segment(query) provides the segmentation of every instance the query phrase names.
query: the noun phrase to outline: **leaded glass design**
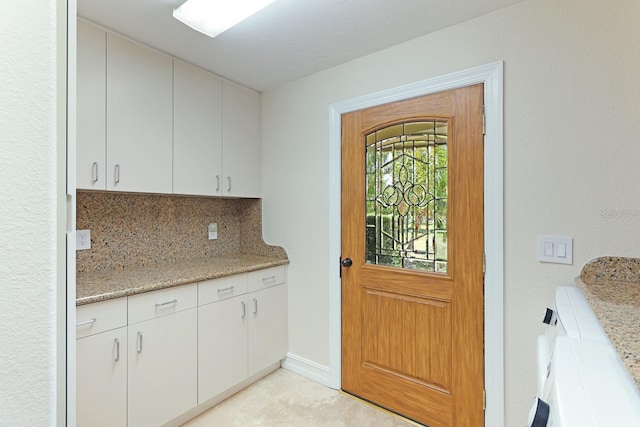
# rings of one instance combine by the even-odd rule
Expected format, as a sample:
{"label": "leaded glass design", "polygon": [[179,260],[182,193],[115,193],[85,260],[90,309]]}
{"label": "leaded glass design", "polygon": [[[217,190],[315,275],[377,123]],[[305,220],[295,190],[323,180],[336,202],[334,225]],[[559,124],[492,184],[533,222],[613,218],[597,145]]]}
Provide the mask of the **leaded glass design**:
{"label": "leaded glass design", "polygon": [[448,182],[447,121],[431,121],[409,122],[390,126],[370,133],[366,138],[366,263],[435,272],[447,272],[447,204]]}

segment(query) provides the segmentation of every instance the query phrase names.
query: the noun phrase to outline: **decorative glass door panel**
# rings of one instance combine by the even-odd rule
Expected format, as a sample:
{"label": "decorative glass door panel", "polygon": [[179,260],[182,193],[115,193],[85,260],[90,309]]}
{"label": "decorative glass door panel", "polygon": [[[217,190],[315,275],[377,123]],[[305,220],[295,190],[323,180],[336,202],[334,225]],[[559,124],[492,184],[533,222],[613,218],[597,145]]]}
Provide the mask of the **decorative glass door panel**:
{"label": "decorative glass door panel", "polygon": [[448,260],[447,241],[448,148],[447,143],[448,121],[431,120],[396,124],[368,133],[365,138],[366,150],[366,263],[426,271],[446,273]]}

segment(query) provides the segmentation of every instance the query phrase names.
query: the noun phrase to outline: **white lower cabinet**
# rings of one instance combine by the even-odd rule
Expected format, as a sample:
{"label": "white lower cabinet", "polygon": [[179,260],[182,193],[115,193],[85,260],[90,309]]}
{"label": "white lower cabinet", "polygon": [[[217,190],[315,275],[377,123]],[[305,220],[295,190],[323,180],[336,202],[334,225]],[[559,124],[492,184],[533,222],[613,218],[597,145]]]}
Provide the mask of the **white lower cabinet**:
{"label": "white lower cabinet", "polygon": [[198,403],[202,403],[216,396],[247,378],[247,320],[246,295],[242,295],[198,307]]}
{"label": "white lower cabinet", "polygon": [[287,323],[286,288],[285,284],[281,284],[248,294],[248,304],[250,308],[248,334],[248,368],[250,376],[268,367],[276,361],[283,359],[287,352]]}
{"label": "white lower cabinet", "polygon": [[76,363],[76,423],[78,427],[109,426],[126,426],[127,414],[127,298],[117,299],[79,306],[76,311],[76,346],[77,350]]}
{"label": "white lower cabinet", "polygon": [[[197,405],[197,285],[188,285],[129,297],[128,306],[129,311],[128,344],[128,425],[132,427],[159,426],[172,420]],[[140,319],[140,322],[131,324],[132,319]]]}
{"label": "white lower cabinet", "polygon": [[203,410],[226,392],[257,377],[286,356],[287,342],[286,266],[281,266],[248,273],[78,307],[77,312],[77,414],[78,426],[119,426],[138,427],[172,425],[184,414],[195,409]]}
{"label": "white lower cabinet", "polygon": [[129,346],[128,371],[128,414],[129,426],[159,426],[177,417],[197,405],[197,312],[195,308],[128,326]]}
{"label": "white lower cabinet", "polygon": [[76,423],[77,427],[98,427],[127,426],[127,327],[122,327],[117,329],[81,338],[76,341],[77,354],[76,367],[77,388]]}

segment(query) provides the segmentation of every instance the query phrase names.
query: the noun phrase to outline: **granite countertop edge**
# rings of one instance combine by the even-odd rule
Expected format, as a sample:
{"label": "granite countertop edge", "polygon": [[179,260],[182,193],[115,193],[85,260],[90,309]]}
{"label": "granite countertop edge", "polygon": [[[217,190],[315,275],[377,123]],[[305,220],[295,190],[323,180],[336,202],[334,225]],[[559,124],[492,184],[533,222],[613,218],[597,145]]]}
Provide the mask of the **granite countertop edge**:
{"label": "granite countertop edge", "polygon": [[220,257],[211,259],[187,260],[166,264],[162,264],[116,270],[112,270],[93,272],[81,272],[76,274],[76,306],[89,304],[193,283],[230,276],[277,266],[289,264],[289,259],[249,255],[237,255]]}
{"label": "granite countertop edge", "polygon": [[624,280],[620,280],[577,276],[574,283],[581,290],[616,351],[621,362],[638,388],[640,389],[640,336],[638,332],[640,328],[640,309],[637,305],[632,295],[626,295],[627,301],[624,303],[626,291],[630,285],[639,286]]}

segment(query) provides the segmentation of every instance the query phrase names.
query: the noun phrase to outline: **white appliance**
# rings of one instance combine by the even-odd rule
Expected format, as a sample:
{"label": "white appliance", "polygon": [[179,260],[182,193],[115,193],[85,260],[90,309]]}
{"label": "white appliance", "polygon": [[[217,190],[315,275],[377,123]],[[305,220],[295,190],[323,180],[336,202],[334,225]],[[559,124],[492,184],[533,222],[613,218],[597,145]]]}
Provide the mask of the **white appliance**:
{"label": "white appliance", "polygon": [[554,309],[548,308],[544,317],[543,322],[547,324],[545,334],[538,337],[537,348],[537,394],[541,396],[548,374],[548,368],[555,343],[558,337],[566,336],[581,339],[593,340],[609,346],[611,345],[609,340],[581,291],[576,287],[565,286],[556,288]]}
{"label": "white appliance", "polygon": [[578,339],[560,335],[555,341],[549,376],[541,396],[536,399],[529,416],[527,427],[640,427],[640,394],[610,345],[596,340]]}

